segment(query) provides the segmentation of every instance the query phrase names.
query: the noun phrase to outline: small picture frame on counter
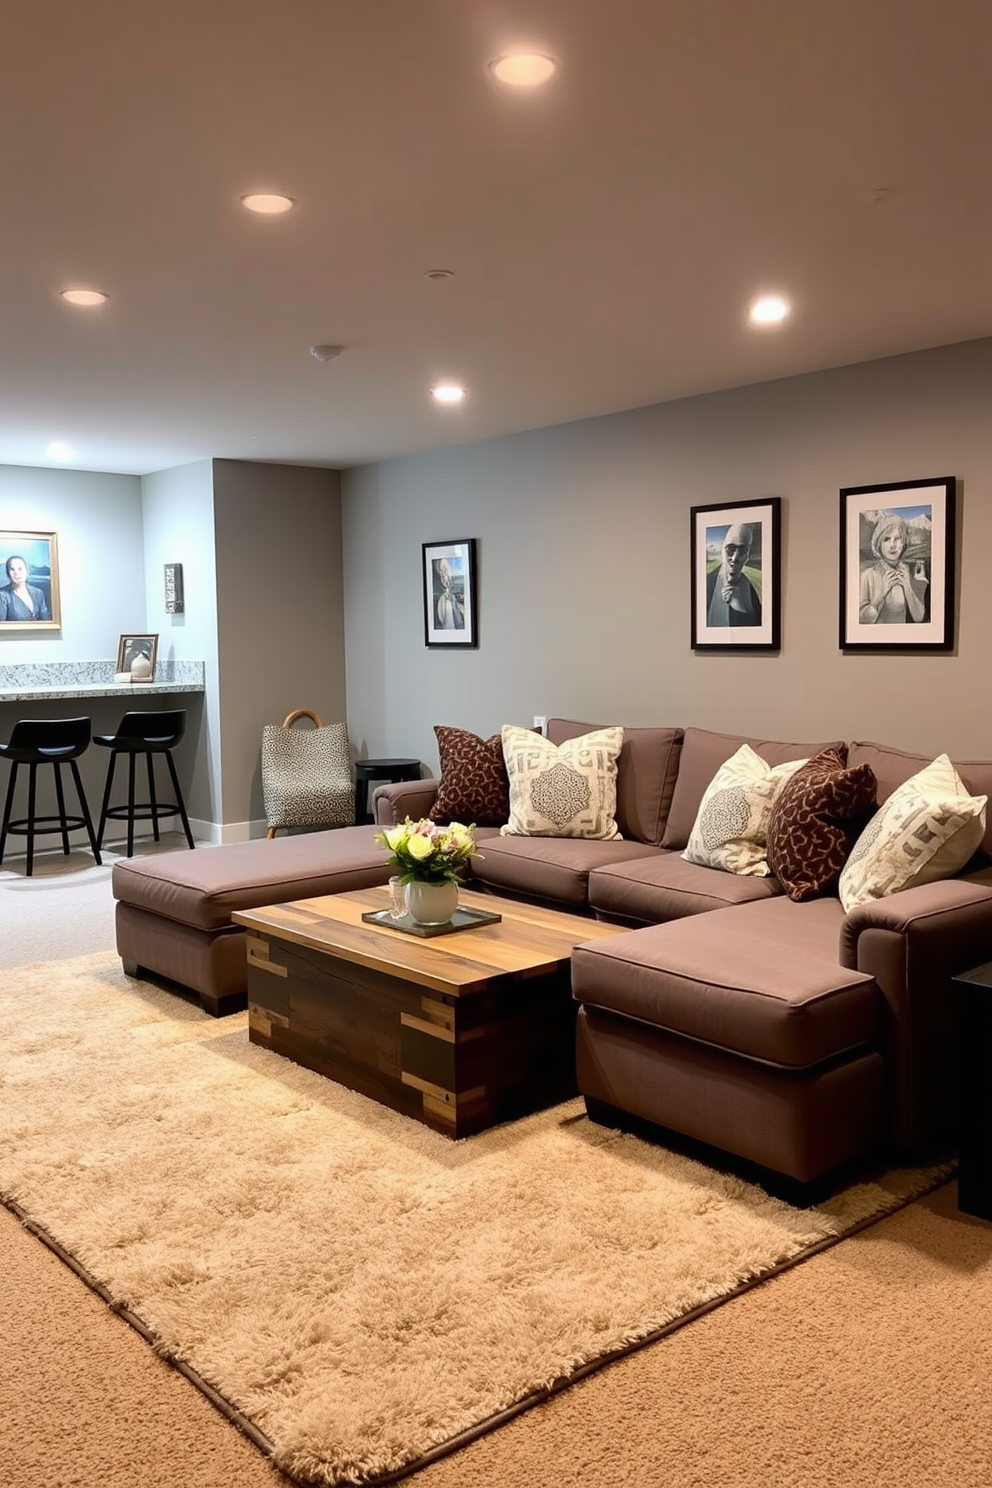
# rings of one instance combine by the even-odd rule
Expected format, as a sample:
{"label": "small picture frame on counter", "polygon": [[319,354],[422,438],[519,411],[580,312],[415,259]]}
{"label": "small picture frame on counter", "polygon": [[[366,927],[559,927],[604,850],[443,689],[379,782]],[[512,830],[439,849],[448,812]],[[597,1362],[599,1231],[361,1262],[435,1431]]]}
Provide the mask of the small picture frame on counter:
{"label": "small picture frame on counter", "polygon": [[131,683],[149,683],[154,681],[156,669],[158,640],[158,634],[129,634],[120,636],[116,667],[116,675],[126,677]]}

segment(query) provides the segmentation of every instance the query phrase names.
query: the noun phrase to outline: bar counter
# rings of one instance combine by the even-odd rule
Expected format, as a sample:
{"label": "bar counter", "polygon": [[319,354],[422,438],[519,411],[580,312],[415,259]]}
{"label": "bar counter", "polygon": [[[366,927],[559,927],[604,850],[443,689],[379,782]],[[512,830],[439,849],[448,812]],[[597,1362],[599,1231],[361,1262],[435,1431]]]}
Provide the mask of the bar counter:
{"label": "bar counter", "polygon": [[[114,682],[115,662],[109,661],[0,664],[0,742],[6,742],[15,724],[22,719],[47,719],[89,715],[93,734],[114,734],[125,711],[187,709],[187,733],[175,756],[187,807],[196,796],[194,782],[198,761],[206,747],[203,738],[204,662],[158,660],[155,681],[148,683]],[[107,750],[88,748],[78,762],[91,813],[97,818],[108,765]],[[55,803],[50,771],[45,770],[38,782],[38,814],[54,814]],[[23,873],[22,845],[10,840],[2,871]],[[15,818],[24,816],[22,806],[27,778],[17,784]],[[124,834],[120,822],[113,825],[105,840],[109,846]],[[85,834],[74,830],[71,838],[76,847],[84,847]],[[7,768],[0,768],[0,790],[7,790]],[[44,852],[56,851],[57,837],[45,842]],[[201,772],[206,776],[206,764],[200,763]]]}
{"label": "bar counter", "polygon": [[0,703],[91,698],[133,698],[138,707],[142,696],[204,692],[204,663],[196,661],[167,661],[158,663],[154,682],[115,682],[114,663],[107,661],[85,662],[19,663],[0,665]]}

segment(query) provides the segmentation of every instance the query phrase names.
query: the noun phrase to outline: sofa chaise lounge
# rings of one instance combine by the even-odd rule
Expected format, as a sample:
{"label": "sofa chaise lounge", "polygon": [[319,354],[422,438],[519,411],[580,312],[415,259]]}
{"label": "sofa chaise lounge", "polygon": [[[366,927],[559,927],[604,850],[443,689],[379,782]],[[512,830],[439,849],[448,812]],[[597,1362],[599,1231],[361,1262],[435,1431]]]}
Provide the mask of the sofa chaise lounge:
{"label": "sofa chaise lounge", "polygon": [[[964,872],[844,911],[835,893],[795,903],[773,877],[744,876],[686,861],[682,855],[705,790],[717,769],[746,743],[772,767],[832,747],[875,773],[879,803],[928,763],[923,757],[875,743],[769,741],[691,728],[629,728],[617,761],[617,840],[501,836],[496,828],[480,828],[474,878],[489,889],[626,924],[628,933],[576,948],[571,965],[577,1009],[577,1081],[592,1116],[616,1124],[648,1122],[721,1149],[803,1185],[878,1148],[896,1149],[910,1158],[928,1155],[952,1138],[955,1118],[954,1020],[950,978],[992,956],[992,826]],[[385,883],[390,870],[370,826],[126,861],[114,866],[118,949],[129,969],[143,967],[197,990],[209,1011],[221,1012],[244,999],[244,935],[229,922],[232,910]],[[429,813],[439,782],[427,779],[378,787],[374,799],[377,827]],[[960,761],[956,767],[971,794],[992,794],[992,761]],[[547,737],[558,745],[596,725],[552,718]]]}

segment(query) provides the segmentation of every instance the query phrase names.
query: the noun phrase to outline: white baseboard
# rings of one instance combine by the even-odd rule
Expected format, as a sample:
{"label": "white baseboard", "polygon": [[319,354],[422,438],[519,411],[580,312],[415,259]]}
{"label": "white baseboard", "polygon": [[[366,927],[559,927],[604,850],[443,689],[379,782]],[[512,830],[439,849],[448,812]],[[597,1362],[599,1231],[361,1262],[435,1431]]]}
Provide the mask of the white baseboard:
{"label": "white baseboard", "polygon": [[196,840],[214,844],[239,843],[265,837],[267,829],[266,819],[227,823],[218,823],[191,819],[191,827]]}

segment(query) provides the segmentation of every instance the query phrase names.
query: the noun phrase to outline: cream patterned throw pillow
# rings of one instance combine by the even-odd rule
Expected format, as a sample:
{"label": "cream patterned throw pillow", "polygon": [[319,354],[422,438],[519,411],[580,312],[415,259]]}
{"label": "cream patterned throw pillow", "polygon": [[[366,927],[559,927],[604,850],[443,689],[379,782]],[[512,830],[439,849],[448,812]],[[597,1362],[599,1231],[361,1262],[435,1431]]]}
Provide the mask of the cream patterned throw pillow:
{"label": "cream patterned throw pillow", "polygon": [[839,879],[839,894],[845,913],[854,906],[954,875],[969,861],[984,837],[988,796],[971,797],[946,753],[897,788],[881,806],[855,844]]}
{"label": "cream patterned throw pillow", "polygon": [[570,837],[609,840],[621,837],[615,820],[617,760],[623,740],[623,727],[602,728],[557,745],[531,730],[506,724],[500,733],[509,782],[510,819],[500,830],[502,835]]}
{"label": "cream patterned throw pillow", "polygon": [[746,743],[719,769],[704,792],[688,843],[681,857],[690,862],[746,876],[769,876],[766,842],[769,822],[776,797],[783,784],[807,761],[799,759],[771,767]]}

